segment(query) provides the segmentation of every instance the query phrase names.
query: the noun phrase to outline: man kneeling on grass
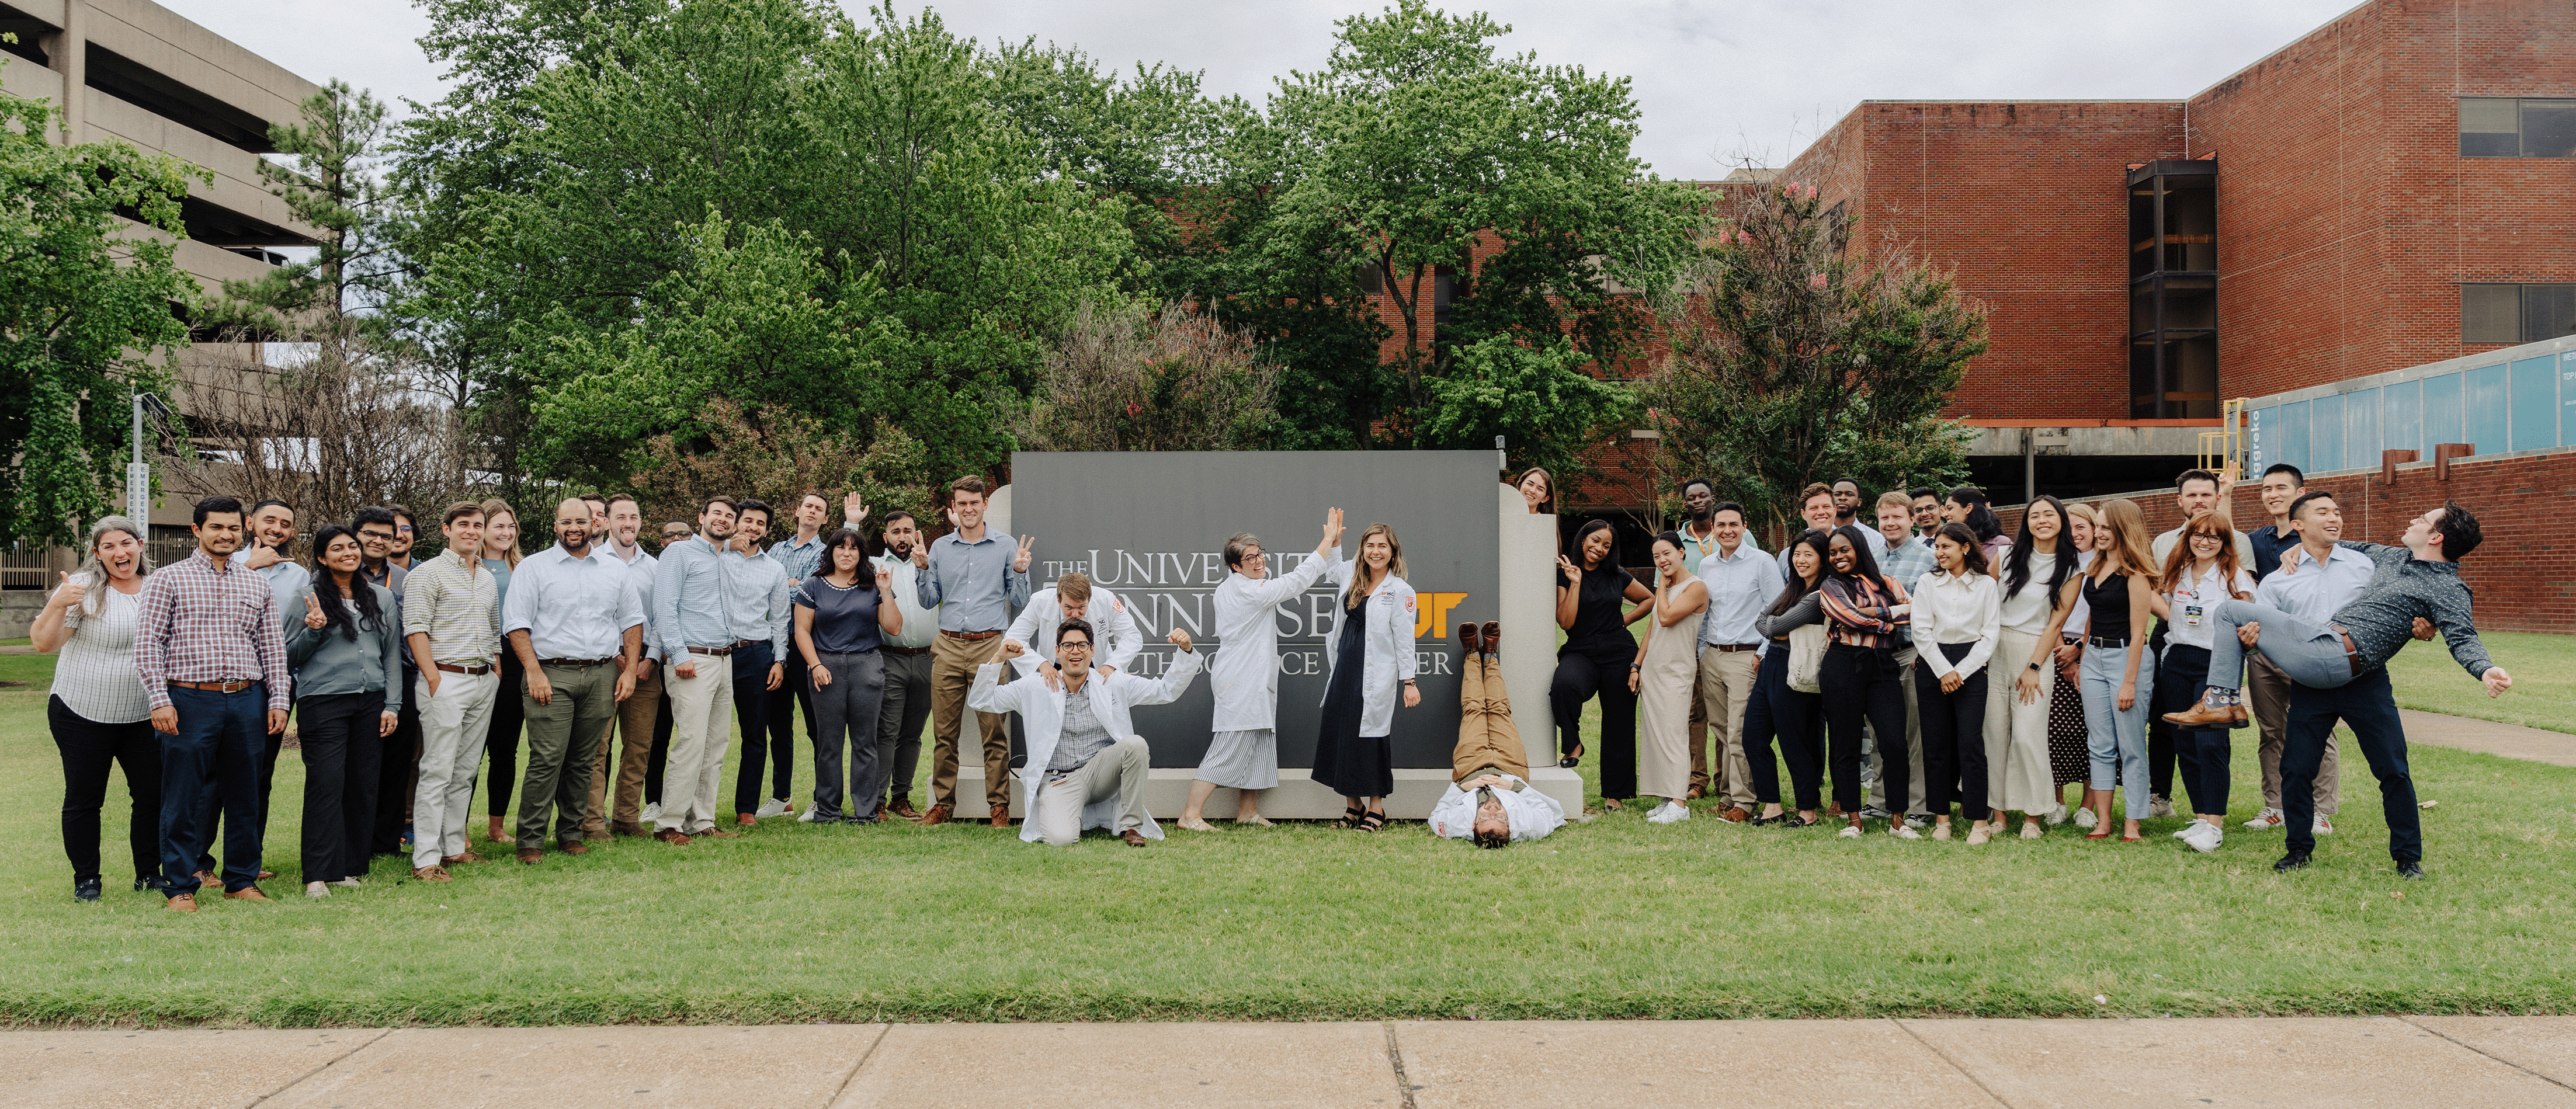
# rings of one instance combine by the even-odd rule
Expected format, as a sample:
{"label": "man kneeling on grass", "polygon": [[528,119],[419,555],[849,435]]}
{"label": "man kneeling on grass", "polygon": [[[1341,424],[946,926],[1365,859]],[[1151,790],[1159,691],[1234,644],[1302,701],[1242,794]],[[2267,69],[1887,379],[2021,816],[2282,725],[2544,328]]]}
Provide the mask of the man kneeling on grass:
{"label": "man kneeling on grass", "polygon": [[999,660],[980,665],[967,697],[969,708],[988,713],[1020,712],[1026,730],[1027,759],[1020,773],[1030,800],[1021,838],[1063,847],[1074,844],[1086,826],[1114,830],[1127,845],[1141,847],[1164,834],[1145,809],[1144,793],[1150,766],[1147,744],[1132,728],[1131,708],[1172,702],[1186,689],[1202,664],[1186,632],[1174,627],[1167,640],[1178,647],[1161,679],[1093,670],[1094,632],[1088,620],[1065,619],[1055,630],[1055,657],[1062,673],[1060,689],[1030,676],[1000,685],[1003,668],[1027,649],[1018,640],[1005,640]]}
{"label": "man kneeling on grass", "polygon": [[1499,848],[1518,840],[1541,839],[1564,824],[1563,810],[1553,798],[1527,786],[1527,754],[1515,725],[1498,663],[1499,623],[1488,621],[1480,629],[1471,624],[1459,625],[1458,637],[1463,649],[1460,735],[1453,752],[1453,784],[1435,806],[1428,823],[1435,836],[1473,840],[1478,847]]}

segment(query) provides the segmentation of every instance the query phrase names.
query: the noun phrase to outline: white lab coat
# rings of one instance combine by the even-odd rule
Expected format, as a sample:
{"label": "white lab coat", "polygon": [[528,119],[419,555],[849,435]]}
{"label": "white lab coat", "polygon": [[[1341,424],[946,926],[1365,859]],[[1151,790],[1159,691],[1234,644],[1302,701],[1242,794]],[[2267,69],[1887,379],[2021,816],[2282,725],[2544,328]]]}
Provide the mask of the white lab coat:
{"label": "white lab coat", "polygon": [[[1513,842],[1524,842],[1543,838],[1566,823],[1559,802],[1515,776],[1501,773],[1502,778],[1521,784],[1522,788],[1516,791],[1497,789],[1494,794],[1503,806]],[[1453,839],[1472,839],[1477,800],[1474,791],[1462,789],[1454,782],[1434,807],[1428,819],[1428,827],[1437,836]]]}
{"label": "white lab coat", "polygon": [[1214,591],[1214,623],[1218,648],[1208,664],[1214,701],[1211,732],[1262,730],[1275,728],[1279,655],[1277,641],[1277,607],[1298,601],[1333,566],[1342,564],[1338,547],[1327,558],[1303,557],[1294,571],[1256,579],[1231,571]]}
{"label": "white lab coat", "polygon": [[[1002,685],[1000,662],[981,664],[966,700],[975,711],[996,713],[1019,712],[1024,722],[1027,758],[1019,772],[1032,813],[1056,742],[1060,738],[1065,694],[1061,689],[1049,690],[1040,679],[1025,677]],[[1088,682],[1093,716],[1113,738],[1136,734],[1129,711],[1134,707],[1170,703],[1184,692],[1201,667],[1200,656],[1194,651],[1175,651],[1165,675],[1154,680],[1123,672],[1103,677],[1096,672]],[[1118,809],[1114,796],[1086,805],[1082,817],[1082,827],[1115,829]],[[1163,832],[1148,813],[1140,830],[1147,839],[1164,839]],[[1036,819],[1025,820],[1021,839],[1034,843],[1041,837]]]}
{"label": "white lab coat", "polygon": [[[1130,670],[1143,645],[1141,633],[1120,599],[1109,590],[1095,586],[1084,617],[1095,629],[1095,661],[1124,673]],[[1063,616],[1057,588],[1050,587],[1035,594],[1007,629],[1005,638],[1023,643],[1029,650],[1011,660],[1020,675],[1034,674],[1042,663],[1054,661],[1054,641]]]}
{"label": "white lab coat", "polygon": [[[1400,683],[1415,676],[1417,663],[1414,630],[1417,619],[1415,591],[1403,579],[1389,574],[1363,603],[1370,606],[1364,631],[1361,738],[1391,735],[1391,723]],[[1337,664],[1338,627],[1345,613],[1339,591],[1348,588],[1359,563],[1337,561],[1330,572],[1337,589],[1332,608],[1334,618],[1325,638],[1328,675]]]}

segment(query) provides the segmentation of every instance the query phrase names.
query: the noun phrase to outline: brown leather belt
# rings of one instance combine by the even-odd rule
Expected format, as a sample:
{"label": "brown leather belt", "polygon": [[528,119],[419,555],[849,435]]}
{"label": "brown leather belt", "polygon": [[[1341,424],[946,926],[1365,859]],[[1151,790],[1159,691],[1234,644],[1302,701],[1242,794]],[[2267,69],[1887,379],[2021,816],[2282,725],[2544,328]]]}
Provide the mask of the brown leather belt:
{"label": "brown leather belt", "polygon": [[887,653],[906,656],[918,656],[928,654],[931,648],[926,647],[905,647],[890,645],[886,645],[880,648]]}
{"label": "brown leather belt", "polygon": [[733,643],[731,647],[732,651],[741,651],[764,645],[769,641],[740,640]]}
{"label": "brown leather belt", "polygon": [[229,693],[239,692],[258,682],[255,678],[225,682],[196,682],[171,680],[165,683],[170,686],[202,691]]}
{"label": "brown leather belt", "polygon": [[718,648],[696,646],[692,645],[687,648],[688,652],[692,654],[716,657],[725,657],[734,652],[735,648],[730,646]]}
{"label": "brown leather belt", "polygon": [[616,660],[612,658],[590,659],[549,658],[538,660],[541,667],[555,667],[584,668],[610,664]]}
{"label": "brown leather belt", "polygon": [[1756,651],[1760,649],[1760,644],[1716,644],[1710,645],[1710,649],[1723,653],[1732,653]]}
{"label": "brown leather belt", "polygon": [[996,630],[976,632],[961,632],[942,629],[939,635],[966,641],[979,641],[989,639],[1002,634],[1001,630]]}
{"label": "brown leather belt", "polygon": [[435,668],[440,671],[475,676],[492,673],[496,667],[488,666],[462,666],[442,662],[434,664]]}
{"label": "brown leather belt", "polygon": [[2333,628],[2341,641],[2348,664],[2352,675],[2357,677],[2364,672],[2365,666],[2359,654],[2357,645],[2347,631],[2338,626]]}

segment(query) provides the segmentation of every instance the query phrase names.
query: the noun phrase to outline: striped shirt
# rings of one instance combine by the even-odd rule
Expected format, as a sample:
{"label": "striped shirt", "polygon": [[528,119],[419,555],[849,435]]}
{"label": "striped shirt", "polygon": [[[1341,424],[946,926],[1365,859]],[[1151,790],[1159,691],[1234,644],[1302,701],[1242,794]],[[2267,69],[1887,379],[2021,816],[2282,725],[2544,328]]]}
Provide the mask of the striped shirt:
{"label": "striped shirt", "polygon": [[1893,599],[1878,583],[1861,578],[1832,575],[1821,584],[1822,604],[1830,639],[1834,642],[1867,649],[1891,646],[1894,633],[1909,622],[1907,617],[1892,615]]}
{"label": "striped shirt", "polygon": [[[1899,583],[1910,594],[1916,592],[1921,579],[1937,570],[1937,561],[1931,549],[1931,541],[1910,537],[1904,543],[1891,546],[1879,557],[1878,563],[1883,574]],[[1911,628],[1899,628],[1896,634],[1896,641],[1900,646],[1912,643]]]}
{"label": "striped shirt", "polygon": [[777,562],[758,555],[739,555],[727,553],[727,597],[730,608],[729,623],[739,640],[771,642],[774,660],[784,662],[793,648],[793,608],[785,571]]}
{"label": "striped shirt", "polygon": [[1046,769],[1048,775],[1060,776],[1080,769],[1115,741],[1096,717],[1092,708],[1091,693],[1097,686],[1097,681],[1086,681],[1082,686],[1065,692],[1059,737]]}
{"label": "striped shirt", "polygon": [[499,585],[496,576],[449,550],[427,560],[415,563],[406,576],[402,619],[405,636],[426,634],[430,642],[430,662],[457,665],[494,665],[500,649]]}
{"label": "striped shirt", "polygon": [[171,705],[168,682],[263,681],[269,709],[287,710],[291,686],[278,607],[267,581],[255,573],[222,569],[200,548],[183,561],[147,575],[137,602],[137,630],[134,645],[134,666],[148,704],[155,710]]}
{"label": "striped shirt", "polygon": [[801,542],[793,535],[773,545],[764,553],[766,557],[778,563],[791,583],[791,588],[801,587],[803,580],[814,575],[824,553],[823,537],[819,532],[815,537]]}
{"label": "striped shirt", "polygon": [[61,647],[50,692],[81,718],[99,723],[132,723],[146,719],[151,711],[135,669],[133,646],[137,621],[137,599],[105,585],[87,585],[88,574],[77,576],[100,602],[98,614],[84,617],[82,604],[74,604],[64,613],[63,626],[72,633]]}

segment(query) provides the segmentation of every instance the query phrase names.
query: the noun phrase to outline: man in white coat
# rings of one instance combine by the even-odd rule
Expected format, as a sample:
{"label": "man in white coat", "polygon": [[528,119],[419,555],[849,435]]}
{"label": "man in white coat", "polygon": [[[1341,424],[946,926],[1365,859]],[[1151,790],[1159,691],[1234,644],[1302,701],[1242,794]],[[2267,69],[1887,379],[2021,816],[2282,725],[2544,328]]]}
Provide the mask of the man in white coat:
{"label": "man in white coat", "polygon": [[1093,655],[1107,672],[1127,672],[1142,648],[1142,637],[1136,623],[1113,592],[1095,586],[1087,576],[1079,571],[1062,574],[1055,586],[1035,593],[1006,631],[1004,638],[1022,643],[1026,651],[1010,660],[1018,675],[1027,676],[1048,669],[1047,684],[1055,685],[1053,645],[1058,627],[1063,620],[1080,619],[1094,625],[1105,641]]}
{"label": "man in white coat", "polygon": [[1566,823],[1560,804],[1543,792],[1529,787],[1520,777],[1496,772],[1453,783],[1435,806],[1427,823],[1436,836],[1453,839],[1472,839],[1478,847],[1497,848],[1516,842],[1541,839]]}
{"label": "man in white coat", "polygon": [[[1025,678],[1000,685],[1001,661],[981,665],[966,701],[976,712],[1019,712],[1026,726],[1027,760],[1020,771],[1031,817],[1023,822],[1022,841],[1071,847],[1087,826],[1111,830],[1132,847],[1164,836],[1144,806],[1150,762],[1146,741],[1132,729],[1132,708],[1172,702],[1186,689],[1201,665],[1185,630],[1173,629],[1168,640],[1179,648],[1161,679],[1092,670],[1093,629],[1087,621],[1071,618],[1058,625],[1055,652],[1063,667],[1061,689]],[[1001,649],[1002,660],[1014,659],[1026,651],[1020,641],[1006,640]]]}
{"label": "man in white coat", "polygon": [[1196,774],[1180,826],[1193,831],[1214,831],[1202,814],[1207,799],[1221,786],[1239,789],[1238,824],[1268,825],[1258,812],[1259,792],[1278,785],[1278,762],[1275,729],[1278,669],[1277,610],[1302,598],[1341,558],[1342,512],[1329,508],[1320,545],[1295,570],[1275,578],[1267,572],[1266,553],[1253,533],[1239,533],[1228,540],[1223,553],[1230,572],[1214,591],[1215,624],[1219,648],[1209,667],[1213,694],[1212,741]]}

